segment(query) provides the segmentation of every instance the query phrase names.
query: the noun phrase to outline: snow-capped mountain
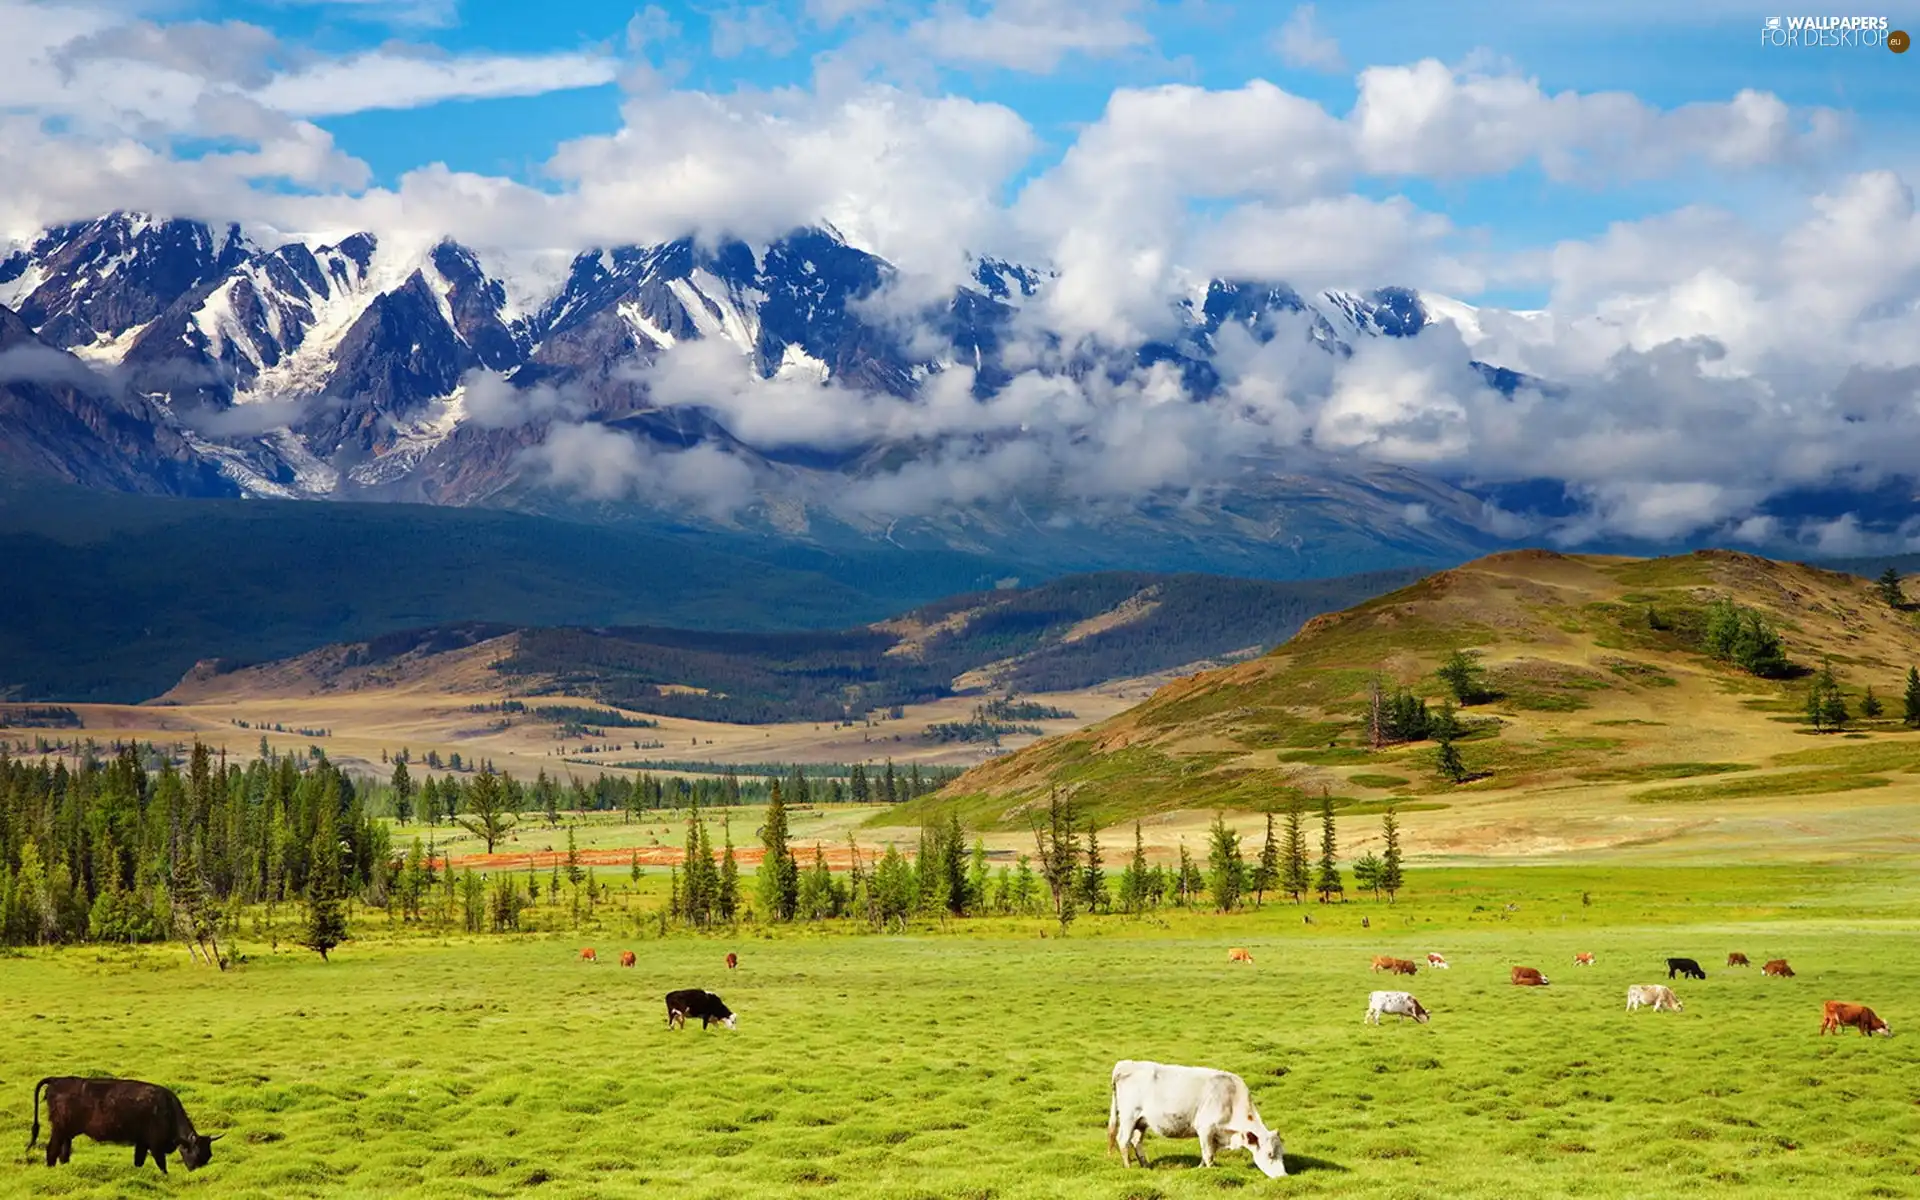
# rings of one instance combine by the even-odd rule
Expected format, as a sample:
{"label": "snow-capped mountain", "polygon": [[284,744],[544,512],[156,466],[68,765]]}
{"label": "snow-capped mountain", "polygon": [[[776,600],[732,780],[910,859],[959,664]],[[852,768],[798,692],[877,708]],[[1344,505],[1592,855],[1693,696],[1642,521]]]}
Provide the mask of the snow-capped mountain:
{"label": "snow-capped mountain", "polygon": [[[701,410],[658,411],[638,370],[682,342],[713,339],[735,348],[761,377],[815,380],[912,401],[933,373],[969,367],[976,397],[992,396],[1013,377],[1006,358],[1021,310],[1048,288],[1050,271],[994,259],[976,259],[971,283],[912,319],[877,301],[895,269],[826,228],[801,229],[769,245],[671,243],[603,248],[578,254],[553,285],[530,285],[453,240],[407,242],[368,234],[292,240],[194,221],[118,213],[41,232],[0,255],[0,293],[14,358],[30,351],[62,384],[60,396],[0,361],[0,395],[17,418],[0,427],[0,457],[89,485],[121,489],[286,497],[529,502],[521,454],[544,439],[553,409],[529,404],[524,420],[475,420],[461,385],[477,367],[501,374],[517,389],[565,389],[572,417],[679,442],[710,441],[757,465],[810,476],[812,492],[831,491],[834,475],[897,459],[898,448],[870,445],[825,460],[749,445]],[[1235,324],[1262,342],[1299,327],[1330,354],[1348,354],[1360,338],[1417,336],[1433,319],[1419,294],[1405,289],[1302,295],[1283,284],[1213,279],[1177,307],[1179,336],[1111,352],[1105,364],[1078,356],[1065,371],[1173,364],[1196,400],[1220,385],[1211,361],[1223,329]],[[1382,536],[1444,539],[1471,529],[1472,497],[1420,480],[1421,509],[1458,510],[1452,534],[1392,530]],[[1511,391],[1519,377],[1482,366],[1495,385]],[[794,517],[785,508],[773,524],[791,531]],[[1357,494],[1381,489],[1348,479]]]}

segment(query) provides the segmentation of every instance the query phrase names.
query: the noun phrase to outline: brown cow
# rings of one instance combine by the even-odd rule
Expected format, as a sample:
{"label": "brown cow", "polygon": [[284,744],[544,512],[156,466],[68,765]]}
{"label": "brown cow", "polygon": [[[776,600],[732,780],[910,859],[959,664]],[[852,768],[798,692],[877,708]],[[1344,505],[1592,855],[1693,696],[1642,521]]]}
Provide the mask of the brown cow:
{"label": "brown cow", "polygon": [[1837,1034],[1841,1026],[1857,1028],[1864,1037],[1876,1033],[1891,1037],[1891,1030],[1887,1023],[1876,1015],[1870,1007],[1834,1001],[1827,1001],[1824,1005],[1821,1035],[1831,1032]]}
{"label": "brown cow", "polygon": [[177,1151],[189,1172],[209,1163],[212,1142],[225,1135],[199,1135],[176,1095],[167,1088],[137,1080],[103,1078],[49,1077],[41,1079],[34,1090],[33,1123],[27,1149],[31,1149],[40,1135],[39,1108],[43,1088],[50,1127],[45,1156],[48,1167],[71,1161],[73,1138],[83,1134],[97,1142],[134,1146],[134,1166],[141,1167],[150,1155],[163,1174],[167,1173],[166,1155]]}
{"label": "brown cow", "polygon": [[619,962],[621,967],[635,967],[637,960],[635,952],[629,951],[623,951],[620,956]]}
{"label": "brown cow", "polygon": [[1427,955],[1428,965],[1433,969],[1450,969],[1449,965],[1444,956],[1430,951]]}
{"label": "brown cow", "polygon": [[1795,973],[1784,958],[1766,962],[1762,967],[1765,976],[1787,978],[1794,977]]}
{"label": "brown cow", "polygon": [[1384,955],[1377,955],[1372,958],[1371,970],[1375,972],[1393,969],[1393,964],[1396,960],[1392,956]]}
{"label": "brown cow", "polygon": [[1751,966],[1749,958],[1744,953],[1734,952],[1727,956],[1726,964],[1728,967],[1741,966]]}
{"label": "brown cow", "polygon": [[1548,979],[1540,973],[1536,968],[1516,966],[1511,969],[1511,982],[1517,986],[1550,986]]}
{"label": "brown cow", "polygon": [[597,956],[595,950],[590,947],[581,949],[579,956],[582,961],[597,962]]}
{"label": "brown cow", "polygon": [[1594,964],[1594,955],[1590,952],[1575,953],[1574,959],[1575,965],[1590,966]]}
{"label": "brown cow", "polygon": [[1254,960],[1249,950],[1243,947],[1236,947],[1229,949],[1228,962],[1242,962],[1253,963]]}
{"label": "brown cow", "polygon": [[737,968],[738,960],[736,953],[730,951],[725,958],[725,962],[728,969],[733,969]]}
{"label": "brown cow", "polygon": [[1389,970],[1396,974],[1413,975],[1417,973],[1417,966],[1413,961],[1392,958]]}

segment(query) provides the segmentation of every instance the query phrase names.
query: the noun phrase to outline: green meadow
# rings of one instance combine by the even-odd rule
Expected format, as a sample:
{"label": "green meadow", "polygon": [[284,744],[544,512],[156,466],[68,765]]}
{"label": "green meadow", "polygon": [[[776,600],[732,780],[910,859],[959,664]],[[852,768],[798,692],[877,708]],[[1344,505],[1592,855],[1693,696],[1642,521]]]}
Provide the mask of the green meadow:
{"label": "green meadow", "polygon": [[[364,914],[331,962],[265,939],[242,941],[244,960],[225,974],[190,965],[179,948],[73,948],[0,958],[0,1123],[11,1142],[0,1162],[0,1196],[363,1196],[1083,1198],[1111,1200],[1252,1195],[1415,1197],[1911,1196],[1920,1190],[1920,892],[1911,873],[1882,868],[1527,868],[1412,871],[1400,904],[1274,905],[1246,914],[1081,918],[1063,939],[1051,922],[978,919],[891,935],[811,928],[657,936],[658,876],[583,932],[467,937],[416,935]],[[1147,1136],[1152,1169],[1127,1171],[1105,1152],[1109,1069],[1121,1057],[1215,1066],[1243,1075],[1265,1120],[1284,1136],[1291,1176],[1270,1182],[1238,1151],[1203,1171],[1196,1142]],[[133,1169],[131,1149],[77,1140],[72,1164],[49,1170],[25,1145],[33,1083],[51,1074],[123,1074],[173,1086],[203,1132],[228,1133],[203,1171]],[[683,985],[713,988],[740,1014],[739,1030],[666,1030],[661,995]],[[1624,1012],[1628,984],[1663,981],[1668,954],[1699,958],[1710,978],[1674,982],[1684,1013]],[[1824,999],[1872,1004],[1902,1037],[1817,1036]],[[1434,1012],[1431,1025],[1362,1023],[1369,990],[1409,988]],[[1418,959],[1443,951],[1453,967],[1396,983],[1367,969],[1374,953]],[[1791,981],[1721,966],[1732,950],[1794,963]],[[1553,986],[1520,990],[1506,981],[1512,964],[1541,968]],[[1234,945],[1250,947],[1253,965],[1227,963]]]}

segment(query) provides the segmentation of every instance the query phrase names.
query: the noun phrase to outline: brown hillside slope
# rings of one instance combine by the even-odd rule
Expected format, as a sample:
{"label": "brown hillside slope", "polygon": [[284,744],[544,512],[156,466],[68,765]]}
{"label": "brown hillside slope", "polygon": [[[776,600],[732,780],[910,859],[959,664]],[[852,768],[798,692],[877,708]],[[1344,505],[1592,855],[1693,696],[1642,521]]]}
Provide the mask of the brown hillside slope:
{"label": "brown hillside slope", "polygon": [[[1729,804],[1748,817],[1784,803],[1798,812],[1844,795],[1868,805],[1920,793],[1920,735],[1900,726],[1901,694],[1909,664],[1920,662],[1920,628],[1912,612],[1890,609],[1868,580],[1721,550],[1650,560],[1521,551],[1491,556],[1308,624],[1290,641],[1260,659],[1176,680],[1138,706],[1093,727],[1047,740],[981,766],[886,823],[905,825],[958,804],[974,828],[1017,828],[1057,788],[1103,825],[1178,812],[1253,811],[1328,792],[1349,813],[1376,812],[1390,802],[1420,817],[1429,850],[1444,850],[1449,828],[1474,827],[1475,852],[1487,852],[1510,825],[1517,845],[1534,845],[1519,831],[1548,810],[1604,840],[1655,839],[1725,817]],[[1406,688],[1438,705],[1445,692],[1434,671],[1455,648],[1478,653],[1494,698],[1460,712],[1470,732],[1457,744],[1474,779],[1456,786],[1439,776],[1432,741],[1371,748],[1367,738],[1370,682]],[[1778,630],[1799,675],[1779,680],[1754,678],[1704,652],[1706,608],[1722,597],[1755,610]],[[1864,688],[1871,684],[1888,709],[1879,721],[1853,721],[1846,733],[1816,735],[1800,716],[1812,674],[1828,657],[1857,719]]]}

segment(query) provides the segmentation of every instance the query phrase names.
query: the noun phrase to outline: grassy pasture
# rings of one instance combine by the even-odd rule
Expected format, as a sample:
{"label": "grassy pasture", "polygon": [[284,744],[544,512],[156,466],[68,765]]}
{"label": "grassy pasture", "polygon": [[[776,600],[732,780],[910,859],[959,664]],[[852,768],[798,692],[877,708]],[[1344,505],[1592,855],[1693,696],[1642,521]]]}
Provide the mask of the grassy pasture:
{"label": "grassy pasture", "polygon": [[[1198,914],[1082,920],[1063,941],[1038,922],[977,921],[889,937],[798,931],[658,939],[611,928],[632,918],[617,909],[593,932],[492,938],[389,937],[375,920],[327,966],[304,953],[246,945],[251,960],[225,976],[185,966],[177,950],[41,952],[0,961],[0,1127],[17,1140],[0,1162],[0,1196],[535,1196],[1183,1198],[1238,1192],[1322,1196],[1703,1196],[1785,1191],[1812,1196],[1909,1196],[1920,1183],[1915,1040],[1816,1036],[1822,999],[1865,1001],[1908,1033],[1920,953],[1910,872],[1800,868],[1547,868],[1420,871],[1401,905],[1314,906],[1312,927],[1289,905],[1227,918]],[[1154,1168],[1129,1174],[1103,1154],[1108,1070],[1119,1056],[1215,1065],[1244,1075],[1265,1118],[1285,1136],[1292,1177],[1268,1182],[1241,1152],[1202,1172],[1195,1142],[1148,1138]],[[230,1132],[207,1171],[134,1171],[129,1150],[78,1141],[72,1165],[50,1171],[23,1150],[32,1082],[50,1073],[124,1073],[174,1085],[204,1130]],[[665,1031],[661,994],[688,984],[714,987],[742,1014],[739,1031]],[[1674,984],[1685,1013],[1623,1012],[1627,984],[1662,980],[1668,954],[1698,957],[1710,978]],[[1369,989],[1408,985],[1435,1014],[1431,1025],[1361,1023]],[[1375,952],[1420,959],[1435,948],[1454,964],[1397,986],[1366,968]],[[1719,965],[1731,950],[1792,960],[1800,976],[1783,982]],[[1516,990],[1505,981],[1511,964],[1539,966],[1554,986]],[[1225,961],[1231,945],[1251,947],[1253,966]],[[640,953],[636,970],[612,965],[621,948]],[[602,953],[598,967],[576,961],[586,942]],[[1570,965],[1579,950],[1598,954],[1592,969]]]}

